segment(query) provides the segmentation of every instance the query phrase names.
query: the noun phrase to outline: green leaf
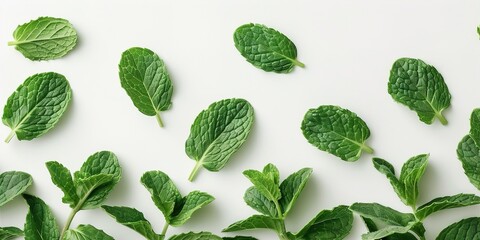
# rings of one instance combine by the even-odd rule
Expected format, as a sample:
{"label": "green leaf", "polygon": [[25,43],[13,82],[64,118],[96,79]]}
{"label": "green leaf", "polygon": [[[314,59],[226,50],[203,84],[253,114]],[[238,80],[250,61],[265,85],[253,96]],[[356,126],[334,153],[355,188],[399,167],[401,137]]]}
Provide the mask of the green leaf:
{"label": "green leaf", "polygon": [[388,236],[392,235],[396,233],[403,234],[407,233],[416,223],[415,222],[411,222],[406,226],[387,226],[376,231],[365,234],[362,235],[362,240],[370,240],[381,239]]}
{"label": "green leaf", "polygon": [[157,207],[163,214],[167,223],[170,223],[170,217],[174,211],[176,203],[182,201],[181,195],[177,188],[168,176],[164,173],[160,171],[150,171],[145,173],[141,178],[141,182],[150,193],[153,201]]}
{"label": "green leaf", "polygon": [[281,198],[279,201],[279,203],[283,212],[283,216],[286,217],[294,205],[301,192],[302,192],[312,173],[314,169],[308,168],[304,168],[292,174],[283,181],[280,186]]}
{"label": "green leaf", "polygon": [[472,111],[470,119],[470,126],[471,126],[469,134],[470,134],[470,136],[475,142],[478,146],[480,143],[480,108],[477,108]]}
{"label": "green leaf", "polygon": [[193,191],[188,194],[182,201],[183,204],[179,213],[173,216],[170,221],[170,226],[179,226],[184,224],[187,220],[191,218],[192,214],[204,206],[212,202],[216,198],[206,193],[197,191]]}
{"label": "green leaf", "polygon": [[444,116],[442,115],[442,111],[450,106],[450,102],[451,96],[442,76],[433,66],[427,64],[420,59],[404,58],[399,58],[393,65],[390,74],[388,85],[388,92],[394,100],[408,107],[417,113],[421,121],[430,125],[436,117],[444,126],[448,123]]}
{"label": "green leaf", "polygon": [[191,232],[187,232],[189,233],[184,233],[177,235],[172,236],[169,240],[221,240],[223,239],[211,233],[207,232],[201,232],[197,233]]}
{"label": "green leaf", "polygon": [[69,230],[65,232],[65,237],[64,235],[63,240],[114,240],[114,238],[105,233],[105,232],[90,225],[80,225],[75,229],[69,229]]}
{"label": "green leaf", "polygon": [[447,209],[456,208],[480,204],[480,197],[473,194],[456,194],[458,195],[450,196],[440,197],[433,200],[423,205],[418,208],[415,214],[418,219],[422,220],[431,214],[439,211]]}
{"label": "green leaf", "polygon": [[13,46],[27,58],[33,60],[49,60],[61,58],[73,49],[77,42],[77,33],[71,24],[65,19],[49,17],[41,17],[37,19],[21,25],[17,27],[13,34],[14,40],[8,43],[9,46]]}
{"label": "green leaf", "polygon": [[22,230],[18,228],[14,227],[0,227],[0,240],[7,240],[12,239],[23,236],[24,234]]}
{"label": "green leaf", "polygon": [[222,230],[224,232],[230,232],[243,230],[256,229],[271,229],[280,232],[282,227],[282,220],[273,218],[267,216],[259,215],[254,215],[244,220],[242,220],[232,224],[228,227]]}
{"label": "green leaf", "polygon": [[[418,240],[420,239],[425,240],[424,233],[425,235],[425,230],[422,223],[421,222],[417,222],[413,227],[411,227],[409,232],[403,234],[397,233],[392,234],[386,237],[380,238],[383,240]],[[370,232],[374,232],[379,230],[379,229],[374,221],[368,218],[366,218],[362,217],[362,219],[366,225],[369,231]]]}
{"label": "green leaf", "polygon": [[340,240],[345,238],[350,232],[352,228],[353,220],[353,215],[347,206],[338,206],[331,210],[323,210],[306,225],[296,236],[299,239],[303,239],[307,240],[311,239],[326,240]]}
{"label": "green leaf", "polygon": [[237,236],[233,237],[224,237],[221,239],[226,240],[257,240],[257,239],[253,237],[243,236]]}
{"label": "green leaf", "polygon": [[60,163],[54,161],[46,162],[46,166],[51,176],[51,179],[54,184],[61,189],[64,194],[62,201],[64,203],[69,204],[71,208],[74,208],[77,203],[78,205],[79,198],[76,192],[76,188],[73,181],[72,176],[69,170]]}
{"label": "green leaf", "polygon": [[107,151],[102,151],[91,155],[78,171],[74,173],[74,183],[77,188],[77,194],[83,203],[81,210],[82,209],[91,209],[100,207],[116,184],[120,181],[122,171],[117,158],[114,153]]}
{"label": "green leaf", "polygon": [[280,217],[277,210],[274,202],[266,198],[256,187],[252,186],[253,187],[248,188],[244,196],[244,200],[247,204],[248,205],[259,212],[274,218],[276,218]]}
{"label": "green leaf", "polygon": [[253,183],[253,184],[259,192],[263,195],[269,200],[275,202],[281,198],[281,195],[279,187],[274,181],[273,179],[269,178],[269,176],[264,174],[263,173],[256,170],[247,170],[242,173]]}
{"label": "green leaf", "polygon": [[185,144],[186,152],[189,157],[197,162],[189,178],[190,182],[195,177],[196,173],[201,166],[210,171],[218,171],[222,169],[229,160],[232,155],[241,147],[246,140],[252,127],[254,119],[254,112],[252,106],[245,99],[226,99],[213,103],[207,109],[202,111],[196,118],[190,129],[190,134]]}
{"label": "green leaf", "polygon": [[173,86],[164,63],[157,54],[150,50],[145,48],[134,47],[123,52],[119,67],[119,72],[121,84],[139,111],[148,116],[156,116],[160,127],[164,127],[160,116],[160,112],[167,110],[172,106],[171,98],[173,90]]}
{"label": "green leaf", "polygon": [[33,181],[31,176],[27,173],[16,171],[3,172],[5,173],[0,174],[0,206],[2,206],[24,192],[25,192],[27,188],[31,185]]}
{"label": "green leaf", "polygon": [[278,185],[279,183],[279,179],[280,175],[277,167],[274,165],[270,163],[266,165],[263,170],[263,174],[267,175],[270,179],[272,179],[275,184]]}
{"label": "green leaf", "polygon": [[382,222],[386,223],[390,225],[401,226],[407,226],[411,222],[416,220],[413,214],[402,213],[390,208],[377,203],[355,203],[350,206],[350,210],[356,213],[365,218],[368,218],[374,220],[378,220]]}
{"label": "green leaf", "polygon": [[245,59],[256,67],[268,72],[287,73],[292,71],[295,65],[296,66],[304,67],[304,64],[296,60],[297,56],[297,49],[293,42],[284,35],[276,30],[260,24],[254,24],[250,23],[241,26],[237,28],[234,34],[234,38],[235,46],[237,49]]}
{"label": "green leaf", "polygon": [[415,207],[417,202],[418,194],[418,183],[425,171],[427,166],[429,154],[422,154],[421,155],[415,156],[411,158],[403,165],[400,176],[400,180],[405,188],[405,199],[407,200],[406,204],[410,206]]}
{"label": "green leaf", "polygon": [[58,240],[60,236],[59,228],[55,219],[49,207],[41,199],[31,195],[23,194],[23,196],[29,206],[29,210],[27,214],[24,228],[25,240]]}
{"label": "green leaf", "polygon": [[408,202],[405,195],[405,187],[403,183],[399,181],[395,175],[395,171],[393,166],[390,163],[383,159],[377,158],[372,158],[374,166],[378,171],[386,176],[393,188],[396,193],[403,203],[408,204]]}
{"label": "green leaf", "polygon": [[47,72],[33,75],[27,78],[8,99],[4,109],[2,120],[5,125],[11,128],[11,132],[4,142],[9,142],[15,134],[18,140],[30,140],[38,137],[44,134],[54,127],[66,110],[71,99],[72,93],[70,86],[66,78],[60,74],[52,72]]}
{"label": "green leaf", "polygon": [[362,152],[373,153],[373,149],[366,145],[365,142],[370,135],[370,130],[364,121],[354,113],[346,109],[341,108],[337,106],[324,105],[314,109],[308,110],[304,117],[301,128],[306,139],[313,145],[322,151],[326,151],[346,161],[355,161],[359,159]]}
{"label": "green leaf", "polygon": [[476,217],[467,218],[453,224],[442,230],[436,240],[480,240],[480,218]]}
{"label": "green leaf", "polygon": [[152,240],[163,240],[164,236],[158,234],[154,231],[150,222],[146,220],[143,214],[139,211],[133,208],[125,207],[105,206],[105,205],[101,207],[119,223],[125,226],[130,228],[139,233],[147,239]]}
{"label": "green leaf", "polygon": [[464,170],[471,183],[478,189],[480,190],[480,171],[477,169],[480,169],[480,148],[476,145],[474,140],[469,134],[462,139],[458,145],[457,150],[457,155],[461,162]]}

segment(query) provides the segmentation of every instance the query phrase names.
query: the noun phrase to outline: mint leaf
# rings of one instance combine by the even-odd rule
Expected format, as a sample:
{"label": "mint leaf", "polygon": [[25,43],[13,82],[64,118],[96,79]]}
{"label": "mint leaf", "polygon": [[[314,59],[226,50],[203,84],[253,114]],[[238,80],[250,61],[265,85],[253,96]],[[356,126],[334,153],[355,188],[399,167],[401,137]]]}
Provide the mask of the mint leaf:
{"label": "mint leaf", "polygon": [[73,49],[77,42],[77,33],[71,24],[65,19],[49,17],[41,17],[37,19],[21,25],[17,27],[13,34],[14,40],[8,43],[9,46],[13,46],[27,58],[33,60],[49,60],[61,58]]}
{"label": "mint leaf", "polygon": [[415,214],[418,219],[422,220],[431,214],[442,210],[461,207],[469,206],[473,205],[480,204],[480,197],[472,194],[459,194],[452,196],[448,196],[437,198],[423,205],[418,208]]}
{"label": "mint leaf", "polygon": [[273,218],[267,216],[259,215],[254,215],[244,220],[242,220],[232,224],[226,228],[221,231],[226,232],[230,232],[243,230],[256,229],[270,229],[274,230],[278,233],[281,233],[282,225],[283,224],[282,220]]}
{"label": "mint leaf", "polygon": [[155,233],[149,221],[145,219],[144,215],[139,211],[133,208],[125,207],[105,206],[105,205],[101,207],[111,216],[118,222],[125,226],[130,228],[139,233],[147,239],[152,240],[163,240],[164,236]]}
{"label": "mint leaf", "polygon": [[79,179],[76,180],[76,192],[80,199],[85,200],[84,204],[82,205],[82,209],[90,209],[97,208],[104,200],[107,197],[101,193],[101,195],[97,195],[98,190],[104,187],[112,184],[115,180],[114,175],[110,174],[105,174],[100,174],[94,175],[87,178]]}
{"label": "mint leaf", "polygon": [[292,174],[283,181],[280,186],[281,198],[279,201],[283,214],[285,218],[292,208],[300,194],[303,190],[311,175],[314,169],[308,168],[304,168]]}
{"label": "mint leaf", "polygon": [[226,99],[213,103],[207,109],[202,111],[196,118],[190,129],[190,134],[185,144],[186,152],[189,157],[197,162],[189,178],[192,182],[201,165],[209,171],[218,171],[222,169],[229,160],[231,156],[241,147],[246,140],[252,127],[254,119],[254,114],[252,106],[245,99]]}
{"label": "mint leaf", "polygon": [[266,175],[261,172],[254,170],[247,170],[242,173],[253,183],[253,184],[257,190],[269,200],[275,202],[281,198],[281,195],[279,187],[277,184],[275,184],[274,180],[270,178]]}
{"label": "mint leaf", "polygon": [[297,56],[297,49],[293,42],[284,35],[276,30],[263,25],[250,23],[241,26],[237,28],[234,34],[234,38],[235,46],[237,49],[246,60],[256,67],[268,72],[287,73],[292,71],[295,65],[296,66],[304,67],[304,64],[296,60]]}
{"label": "mint leaf", "polygon": [[476,144],[473,138],[469,134],[462,139],[458,145],[457,150],[457,155],[461,162],[464,170],[469,180],[476,188],[480,190],[480,171],[477,169],[480,169],[480,148]]}
{"label": "mint leaf", "polygon": [[63,75],[52,72],[42,73],[31,76],[24,81],[8,99],[4,109],[2,120],[5,125],[11,128],[12,131],[5,141],[7,143],[12,139],[15,134],[19,140],[30,140],[39,137],[47,132],[55,126],[65,111],[71,99],[72,93],[68,81]]}
{"label": "mint leaf", "polygon": [[46,166],[51,176],[51,179],[54,184],[61,189],[65,196],[62,198],[62,202],[70,205],[71,209],[75,207],[79,200],[79,198],[76,192],[76,188],[73,181],[72,176],[69,170],[61,164],[54,161],[46,162]]}
{"label": "mint leaf", "polygon": [[3,172],[5,173],[0,174],[0,206],[2,206],[24,192],[25,192],[27,188],[31,185],[33,181],[31,176],[27,173],[16,171]]}
{"label": "mint leaf", "polygon": [[399,58],[393,65],[390,74],[388,85],[388,92],[394,100],[408,107],[417,113],[421,121],[430,125],[436,117],[444,126],[448,123],[444,116],[442,115],[442,111],[450,106],[450,102],[451,96],[442,76],[433,66],[427,64],[420,59],[404,58]]}
{"label": "mint leaf", "polygon": [[61,240],[114,240],[114,239],[103,231],[96,228],[90,225],[80,225],[75,229],[70,229],[66,232],[64,238]]}
{"label": "mint leaf", "polygon": [[353,221],[353,215],[347,206],[338,206],[331,210],[323,210],[306,225],[300,232],[295,235],[297,239],[302,239],[306,240],[313,239],[318,239],[339,240],[344,239],[350,232],[352,227]]}
{"label": "mint leaf", "polygon": [[187,196],[182,199],[182,203],[180,212],[171,217],[170,225],[175,226],[179,226],[184,224],[187,220],[191,218],[192,214],[202,207],[210,203],[214,200],[214,197],[206,193],[197,191],[192,191]]}
{"label": "mint leaf", "polygon": [[382,205],[377,203],[355,203],[350,206],[350,210],[356,213],[365,218],[371,219],[375,221],[377,220],[389,225],[400,226],[408,226],[409,223],[416,221],[415,216],[412,214],[402,213],[391,208]]}
{"label": "mint leaf", "polygon": [[188,233],[184,233],[177,235],[172,236],[169,240],[221,240],[223,239],[211,233],[207,232],[200,232],[198,233],[190,232]]}
{"label": "mint leaf", "polygon": [[397,233],[398,234],[404,234],[408,232],[416,223],[415,222],[411,222],[406,226],[387,226],[383,228],[376,231],[365,234],[362,235],[362,240],[371,240],[380,239]]}
{"label": "mint leaf", "polygon": [[14,239],[14,238],[23,236],[24,234],[22,230],[18,228],[14,227],[0,227],[0,240],[5,240]]}
{"label": "mint leaf", "polygon": [[256,238],[244,236],[236,236],[234,237],[224,237],[221,239],[226,240],[257,240]]}
{"label": "mint leaf", "polygon": [[408,201],[405,195],[405,187],[403,183],[399,181],[395,175],[395,171],[393,166],[387,161],[383,159],[377,158],[373,158],[372,160],[375,168],[381,173],[385,175],[390,182],[394,190],[403,203],[407,204],[408,206]]}
{"label": "mint leaf", "polygon": [[264,196],[256,187],[252,186],[252,187],[248,188],[244,196],[244,200],[247,204],[248,205],[259,212],[263,214],[274,218],[278,218],[278,212],[276,208],[275,203]]}
{"label": "mint leaf", "polygon": [[25,224],[24,228],[25,240],[58,240],[60,236],[58,226],[56,221],[49,207],[41,199],[31,195],[23,194],[23,196],[29,206],[29,210],[27,215]]}
{"label": "mint leaf", "polygon": [[163,128],[163,123],[160,116],[160,112],[167,110],[172,106],[171,98],[173,90],[173,86],[164,63],[157,54],[150,50],[145,48],[134,47],[123,52],[119,67],[119,72],[121,84],[139,111],[148,116],[156,116],[159,125]]}
{"label": "mint leaf", "polygon": [[269,177],[269,178],[273,180],[274,183],[278,185],[279,183],[279,177],[280,177],[278,169],[276,166],[270,163],[265,166],[263,170],[263,174],[264,174]]}
{"label": "mint leaf", "polygon": [[326,151],[346,161],[355,161],[359,159],[362,152],[373,153],[373,149],[366,145],[365,142],[370,135],[370,131],[365,122],[354,113],[346,109],[341,108],[337,106],[324,105],[314,109],[308,110],[304,117],[301,128],[306,139],[313,145],[323,151]]}
{"label": "mint leaf", "polygon": [[[398,233],[394,233],[385,237],[381,238],[383,240],[412,240],[425,239],[424,234],[425,234],[425,230],[422,223],[421,222],[417,222],[413,227],[411,227],[409,232],[402,234]],[[366,225],[370,233],[371,232],[375,232],[379,230],[381,228],[378,228],[374,221],[368,218],[366,218],[362,217],[362,219]]]}
{"label": "mint leaf", "polygon": [[406,204],[415,208],[417,200],[418,194],[418,183],[421,178],[425,172],[428,161],[429,154],[423,154],[421,155],[415,156],[411,158],[403,165],[400,176],[400,182],[402,182],[405,189],[404,193],[405,193]]}
{"label": "mint leaf", "polygon": [[469,134],[470,134],[470,136],[475,142],[478,146],[480,143],[480,109],[478,108],[472,111],[470,119],[470,126],[471,126]]}
{"label": "mint leaf", "polygon": [[436,240],[480,240],[480,218],[476,217],[471,218],[467,218],[453,224],[442,230]]}

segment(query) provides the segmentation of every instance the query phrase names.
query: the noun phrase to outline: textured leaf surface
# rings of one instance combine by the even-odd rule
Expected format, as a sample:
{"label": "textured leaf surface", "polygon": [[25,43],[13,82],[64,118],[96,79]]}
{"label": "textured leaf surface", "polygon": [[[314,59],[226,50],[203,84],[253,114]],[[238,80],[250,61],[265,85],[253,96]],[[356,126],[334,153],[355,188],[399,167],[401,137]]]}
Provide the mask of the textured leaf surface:
{"label": "textured leaf surface", "polygon": [[362,151],[373,154],[373,150],[364,143],[370,135],[370,131],[365,122],[354,113],[346,109],[341,108],[337,106],[325,105],[314,109],[310,109],[305,115],[301,127],[304,135],[308,142],[323,151],[326,151],[346,161],[355,161],[360,158]]}
{"label": "textured leaf surface", "polygon": [[139,233],[143,236],[149,240],[163,240],[164,237],[155,233],[150,222],[146,220],[143,214],[139,211],[133,208],[125,207],[106,206],[102,206],[103,209],[118,222],[123,225],[130,228]]}
{"label": "textured leaf surface", "polygon": [[211,233],[207,232],[200,232],[198,233],[190,232],[188,233],[184,233],[177,235],[173,236],[168,240],[221,240],[223,239]]}
{"label": "textured leaf surface", "polygon": [[395,101],[407,106],[412,110],[416,112],[422,122],[431,124],[436,117],[445,125],[447,121],[442,114],[442,111],[450,106],[450,102],[451,96],[442,76],[433,66],[427,64],[421,60],[409,58],[401,58],[394,63],[391,70],[388,86],[388,91]]}
{"label": "textured leaf surface", "polygon": [[188,195],[181,200],[183,204],[179,213],[178,213],[171,217],[170,225],[175,226],[179,226],[184,224],[187,220],[191,218],[192,214],[204,206],[210,203],[214,200],[214,197],[206,193],[197,191],[192,191]]}
{"label": "textured leaf surface", "polygon": [[415,156],[411,158],[403,165],[400,176],[400,182],[402,182],[405,189],[404,193],[405,193],[406,204],[410,206],[416,206],[418,195],[418,183],[425,171],[427,166],[429,154],[423,154],[421,155]]}
{"label": "textured leaf surface", "polygon": [[103,231],[96,228],[90,225],[80,225],[75,229],[69,229],[69,230],[65,232],[65,237],[64,235],[63,240],[114,240],[114,238],[110,236]]}
{"label": "textured leaf surface", "polygon": [[193,180],[195,173],[201,165],[209,171],[218,171],[223,168],[230,158],[242,145],[246,140],[252,127],[254,119],[254,112],[252,106],[245,99],[224,99],[210,105],[207,109],[202,111],[196,118],[190,129],[190,134],[185,144],[186,152],[189,157],[198,162],[189,179]]}
{"label": "textured leaf surface", "polygon": [[383,159],[377,158],[373,158],[373,163],[375,168],[381,173],[385,175],[390,182],[394,190],[403,203],[408,204],[408,202],[405,195],[405,187],[403,183],[395,176],[395,171],[393,166],[387,161]]}
{"label": "textured leaf surface", "polygon": [[390,225],[401,226],[407,226],[411,222],[415,221],[415,218],[413,214],[402,213],[390,208],[377,203],[355,203],[349,208],[354,212],[365,218],[368,218],[374,220],[378,220],[382,222],[386,223]]}
{"label": "textured leaf surface", "polygon": [[23,194],[23,196],[29,206],[29,210],[27,215],[25,224],[24,228],[25,240],[58,240],[60,236],[59,229],[55,218],[47,205],[41,199],[27,194]]}
{"label": "textured leaf surface", "polygon": [[274,181],[273,179],[269,178],[269,176],[264,174],[261,172],[254,170],[247,170],[242,173],[253,183],[253,184],[259,192],[271,201],[275,201],[275,202],[281,198],[281,195],[279,187]]}
{"label": "textured leaf surface", "polygon": [[350,232],[352,228],[353,220],[353,215],[347,206],[339,206],[331,210],[326,210],[322,211],[305,226],[296,236],[298,239],[311,240],[309,239],[328,240],[340,240],[345,238]]}
{"label": "textured leaf surface", "polygon": [[478,146],[480,143],[480,109],[478,108],[472,111],[470,119],[470,126],[471,126],[469,134],[470,134],[470,136],[475,142]]}
{"label": "textured leaf surface", "polygon": [[457,150],[457,155],[461,162],[464,170],[471,183],[478,189],[480,190],[480,148],[476,145],[474,140],[469,134],[462,139],[458,145]]}
{"label": "textured leaf surface", "polygon": [[0,174],[0,206],[2,206],[17,196],[21,194],[31,185],[33,181],[31,176],[27,173],[16,171],[3,172],[5,173]]}
{"label": "textured leaf surface", "polygon": [[17,27],[13,34],[14,40],[7,44],[13,46],[27,58],[33,60],[50,60],[60,58],[64,56],[74,48],[77,42],[77,33],[71,24],[66,19],[47,17],[41,17],[37,19],[21,25]]}
{"label": "textured leaf surface", "polygon": [[260,24],[253,24],[251,23],[243,25],[235,30],[234,37],[235,46],[245,59],[255,66],[268,72],[287,73],[292,71],[295,65],[297,66],[304,67],[304,64],[296,60],[297,56],[297,49],[293,42],[281,33],[273,29]]}
{"label": "textured leaf surface", "polygon": [[24,234],[22,230],[18,228],[14,227],[0,227],[0,240],[8,240],[23,236]]}
{"label": "textured leaf surface", "polygon": [[52,72],[47,72],[33,75],[25,80],[8,99],[4,109],[2,120],[5,125],[11,128],[12,131],[5,141],[8,142],[15,134],[19,140],[31,140],[44,134],[55,126],[65,111],[71,99],[72,93],[67,79],[62,75]]}
{"label": "textured leaf surface", "polygon": [[365,234],[362,235],[362,240],[370,240],[381,239],[388,236],[392,235],[396,233],[400,234],[404,234],[408,232],[413,226],[416,223],[412,222],[405,226],[387,226],[376,231]]}
{"label": "textured leaf surface", "polygon": [[268,176],[268,178],[272,179],[275,184],[279,184],[280,172],[279,174],[278,168],[274,165],[270,163],[264,167],[263,172],[264,175]]}
{"label": "textured leaf surface", "polygon": [[480,218],[476,217],[464,219],[458,222],[453,224],[442,230],[436,240],[480,240]]}
{"label": "textured leaf surface", "polygon": [[279,217],[278,214],[276,207],[274,202],[268,199],[262,194],[258,190],[256,187],[252,186],[252,187],[248,188],[244,196],[244,200],[247,204],[248,205],[259,212],[271,217],[275,218]]}
{"label": "textured leaf surface", "polygon": [[281,228],[282,220],[278,219],[275,219],[267,216],[259,215],[254,215],[244,220],[239,221],[222,230],[224,232],[230,232],[243,230],[254,229],[270,229],[274,230],[278,232]]}
{"label": "textured leaf surface", "polygon": [[46,162],[46,166],[50,174],[52,182],[61,189],[64,194],[63,199],[62,197],[62,202],[70,205],[73,209],[78,202],[79,198],[76,192],[76,188],[74,184],[72,176],[69,170],[61,164],[54,161]]}
{"label": "textured leaf surface", "polygon": [[419,207],[416,212],[416,216],[421,220],[425,219],[429,215],[436,212],[447,209],[456,208],[480,204],[480,197],[472,194],[458,194],[453,196],[448,196],[437,198]]}
{"label": "textured leaf surface", "polygon": [[304,168],[292,174],[283,181],[280,186],[281,198],[279,201],[279,203],[283,212],[283,216],[286,217],[294,205],[301,192],[302,192],[312,173],[314,169],[308,168]]}
{"label": "textured leaf surface", "polygon": [[164,126],[159,113],[170,108],[172,104],[171,99],[173,91],[173,86],[165,65],[158,55],[149,49],[134,47],[123,52],[119,67],[119,73],[122,87],[124,88],[139,111],[148,116],[157,116],[160,126]]}
{"label": "textured leaf surface", "polygon": [[180,192],[168,176],[168,175],[160,171],[150,171],[143,174],[141,180],[142,184],[145,186],[150,193],[153,201],[158,208],[164,215],[164,216],[168,224],[170,221],[170,217],[174,211],[176,202],[182,202],[182,198]]}
{"label": "textured leaf surface", "polygon": [[[402,234],[398,233],[395,233],[390,235],[386,237],[381,238],[381,240],[417,240],[420,238],[421,240],[425,240],[425,228],[424,228],[422,223],[418,222],[411,229],[410,227],[410,232]],[[366,225],[369,231],[370,232],[374,232],[380,230],[372,219],[362,217],[362,219]]]}

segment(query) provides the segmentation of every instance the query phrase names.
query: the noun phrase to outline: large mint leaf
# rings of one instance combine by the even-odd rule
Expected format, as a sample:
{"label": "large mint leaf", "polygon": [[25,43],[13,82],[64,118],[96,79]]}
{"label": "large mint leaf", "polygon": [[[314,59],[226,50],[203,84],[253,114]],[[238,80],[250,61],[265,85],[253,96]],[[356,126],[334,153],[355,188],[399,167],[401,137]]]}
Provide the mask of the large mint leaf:
{"label": "large mint leaf", "polygon": [[470,133],[469,131],[470,136],[475,142],[478,145],[480,145],[480,108],[477,108],[472,111],[470,119]]}
{"label": "large mint leaf", "polygon": [[375,168],[381,173],[385,175],[389,181],[397,195],[401,200],[403,203],[408,204],[408,202],[405,195],[405,187],[403,183],[399,181],[395,175],[395,171],[393,166],[390,163],[383,159],[377,158],[373,158],[372,160]]}
{"label": "large mint leaf", "polygon": [[415,207],[417,202],[418,194],[418,183],[425,171],[427,166],[429,154],[423,154],[421,155],[415,156],[411,158],[403,165],[399,179],[402,183],[405,188],[404,194],[405,193],[406,204]]}
{"label": "large mint leaf", "polygon": [[431,124],[435,118],[438,118],[442,124],[446,125],[447,121],[441,112],[450,106],[450,102],[451,96],[442,76],[433,66],[427,64],[421,60],[409,58],[401,58],[394,62],[391,70],[388,85],[388,92],[394,100],[408,107],[417,113],[421,121],[426,123]]}
{"label": "large mint leaf", "polygon": [[474,217],[472,218],[467,218],[453,224],[442,230],[436,240],[480,240],[480,217]]}
{"label": "large mint leaf", "polygon": [[469,134],[462,139],[458,145],[457,150],[457,155],[461,162],[464,170],[471,183],[478,189],[480,190],[480,148],[476,144],[472,137]]}
{"label": "large mint leaf", "polygon": [[73,209],[77,203],[78,205],[79,198],[76,192],[76,188],[74,184],[72,176],[69,170],[61,164],[54,161],[46,162],[46,166],[51,176],[51,179],[54,184],[61,189],[64,194],[64,196],[61,201],[70,205]]}
{"label": "large mint leaf", "polygon": [[241,147],[246,140],[252,127],[254,119],[254,114],[253,107],[245,99],[225,99],[211,104],[207,109],[202,111],[196,118],[190,129],[190,134],[185,144],[186,152],[189,157],[197,162],[189,178],[191,182],[201,166],[210,171],[218,171],[222,169],[229,160],[232,155]]}
{"label": "large mint leaf", "polygon": [[105,232],[90,225],[80,225],[75,229],[70,229],[66,231],[64,236],[62,240],[114,240],[114,238],[105,233]]}
{"label": "large mint leaf", "polygon": [[39,137],[47,132],[55,126],[65,111],[71,99],[72,93],[68,81],[63,75],[52,72],[34,74],[25,80],[8,99],[4,109],[2,120],[5,125],[11,128],[11,134],[4,140],[8,143],[15,134],[19,140],[30,140]]}
{"label": "large mint leaf", "polygon": [[25,224],[24,228],[25,240],[58,240],[60,236],[59,228],[55,219],[49,207],[41,199],[31,195],[23,194],[23,196],[29,206],[29,210],[27,215]]}
{"label": "large mint leaf", "polygon": [[150,171],[143,174],[141,178],[141,182],[150,193],[153,201],[157,207],[163,214],[167,222],[170,223],[170,218],[175,209],[177,202],[181,202],[182,198],[180,192],[168,176],[164,173],[160,171]]}
{"label": "large mint leaf", "polygon": [[353,220],[353,215],[347,206],[338,206],[331,210],[326,210],[322,211],[307,224],[300,232],[296,234],[297,239],[302,240],[318,239],[319,240],[340,240],[345,238],[350,232],[352,228]]}
{"label": "large mint leaf", "polygon": [[280,232],[282,228],[282,224],[283,224],[282,220],[273,218],[267,216],[259,215],[254,215],[244,220],[239,221],[230,225],[230,226],[222,230],[224,232],[230,232],[243,230],[256,229],[271,229]]}
{"label": "large mint leaf", "polygon": [[0,174],[0,206],[2,206],[17,196],[21,194],[31,185],[33,181],[31,176],[27,173],[16,171],[3,172],[5,173]]}
{"label": "large mint leaf", "polygon": [[279,187],[269,176],[264,174],[261,172],[254,170],[247,170],[242,173],[253,183],[253,184],[259,192],[271,201],[275,202],[281,198],[281,193]]}
{"label": "large mint leaf", "polygon": [[412,214],[402,213],[390,208],[377,203],[355,203],[350,206],[350,210],[358,214],[362,217],[380,221],[389,225],[400,226],[407,226],[411,222],[416,221],[415,216]]}
{"label": "large mint leaf", "polygon": [[204,206],[212,202],[216,198],[206,193],[197,191],[193,191],[186,196],[182,199],[182,204],[180,212],[179,212],[173,216],[170,221],[170,225],[175,226],[179,226],[184,224],[187,220],[191,218],[192,214]]}
{"label": "large mint leaf", "polygon": [[119,67],[119,73],[122,87],[124,88],[139,111],[148,116],[156,116],[159,125],[163,128],[163,123],[160,116],[160,112],[167,110],[172,106],[171,99],[173,90],[173,86],[164,63],[157,54],[150,50],[145,48],[134,47],[123,52]]}
{"label": "large mint leaf", "polygon": [[277,210],[274,202],[266,198],[256,187],[252,186],[253,187],[248,188],[244,195],[244,200],[247,204],[248,205],[259,212],[271,217],[276,218],[280,217]]}
{"label": "large mint leaf", "polygon": [[415,214],[418,219],[422,220],[431,214],[439,211],[447,209],[456,208],[480,204],[480,197],[472,194],[458,194],[453,196],[448,196],[437,198],[423,205],[418,208]]}
{"label": "large mint leaf", "polygon": [[8,240],[23,236],[24,234],[22,230],[18,228],[14,227],[0,227],[0,240]]}
{"label": "large mint leaf", "polygon": [[169,240],[221,240],[223,239],[211,233],[207,232],[201,232],[197,233],[191,232],[187,232],[189,233],[184,233],[177,235],[172,236]]}
{"label": "large mint leaf", "polygon": [[296,60],[297,56],[297,49],[293,42],[284,35],[276,30],[263,25],[250,23],[241,26],[237,28],[234,34],[234,42],[237,49],[247,61],[255,66],[268,72],[287,73],[292,71],[295,65],[296,66],[304,67],[304,64]]}
{"label": "large mint leaf", "polygon": [[346,109],[341,108],[337,106],[324,105],[315,109],[311,109],[305,114],[301,128],[306,139],[313,145],[323,151],[326,151],[346,161],[355,161],[359,159],[362,152],[373,153],[373,149],[366,145],[365,143],[370,134],[370,130],[364,121],[354,113]]}
{"label": "large mint leaf", "polygon": [[21,25],[17,27],[13,34],[14,40],[8,43],[9,46],[13,46],[27,58],[33,60],[50,60],[60,58],[64,56],[74,48],[77,42],[77,33],[71,24],[66,19],[47,17],[41,17],[37,19]]}
{"label": "large mint leaf", "polygon": [[283,214],[283,217],[286,217],[294,205],[301,192],[302,192],[312,173],[314,169],[308,168],[304,168],[287,177],[280,185],[281,198],[279,201]]}
{"label": "large mint leaf", "polygon": [[133,208],[125,207],[106,206],[102,206],[103,209],[119,223],[125,226],[130,228],[139,233],[147,239],[150,240],[163,240],[164,236],[158,234],[154,231],[150,222],[144,218],[143,213]]}

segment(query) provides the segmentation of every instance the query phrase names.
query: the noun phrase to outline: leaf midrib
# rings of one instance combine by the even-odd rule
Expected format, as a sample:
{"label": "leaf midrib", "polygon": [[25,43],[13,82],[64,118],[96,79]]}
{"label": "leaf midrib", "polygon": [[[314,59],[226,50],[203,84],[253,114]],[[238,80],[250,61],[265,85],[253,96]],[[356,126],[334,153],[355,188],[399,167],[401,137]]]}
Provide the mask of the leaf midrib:
{"label": "leaf midrib", "polygon": [[47,41],[52,40],[57,40],[66,38],[75,37],[75,35],[70,35],[66,36],[59,37],[47,38],[35,39],[23,41],[18,41],[16,40],[9,43],[11,45],[18,45],[30,43],[37,42]]}

